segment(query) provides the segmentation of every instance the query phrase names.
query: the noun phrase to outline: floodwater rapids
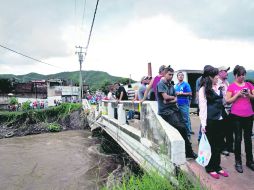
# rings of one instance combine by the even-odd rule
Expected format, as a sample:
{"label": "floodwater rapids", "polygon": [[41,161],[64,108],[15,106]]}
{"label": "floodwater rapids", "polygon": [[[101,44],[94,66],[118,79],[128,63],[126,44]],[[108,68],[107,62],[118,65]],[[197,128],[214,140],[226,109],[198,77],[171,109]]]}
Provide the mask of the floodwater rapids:
{"label": "floodwater rapids", "polygon": [[57,133],[50,133],[5,139],[0,139],[0,189],[3,190],[43,190],[47,189],[58,190],[77,190],[98,189],[105,181],[109,173],[113,171],[117,166],[112,156],[101,154],[97,149],[98,140],[91,138],[91,132],[82,130],[78,131],[69,131]]}

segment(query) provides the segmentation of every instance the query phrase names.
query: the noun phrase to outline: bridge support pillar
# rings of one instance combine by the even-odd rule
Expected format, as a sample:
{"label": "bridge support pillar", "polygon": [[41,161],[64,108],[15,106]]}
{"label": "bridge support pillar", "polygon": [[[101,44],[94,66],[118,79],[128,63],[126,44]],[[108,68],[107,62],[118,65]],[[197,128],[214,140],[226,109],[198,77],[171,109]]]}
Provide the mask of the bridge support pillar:
{"label": "bridge support pillar", "polygon": [[108,105],[108,117],[111,119],[115,118],[114,117],[114,108],[112,107],[112,103],[109,102]]}
{"label": "bridge support pillar", "polygon": [[124,125],[122,124],[126,124],[126,113],[124,109],[123,108],[123,104],[118,104],[118,111],[117,109],[118,113],[118,120],[119,124]]}

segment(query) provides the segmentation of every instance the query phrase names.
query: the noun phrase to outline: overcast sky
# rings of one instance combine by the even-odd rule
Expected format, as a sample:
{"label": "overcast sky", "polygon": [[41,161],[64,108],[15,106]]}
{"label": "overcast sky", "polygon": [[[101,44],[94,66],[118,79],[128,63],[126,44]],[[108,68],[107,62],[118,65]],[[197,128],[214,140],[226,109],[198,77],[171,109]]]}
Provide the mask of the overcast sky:
{"label": "overcast sky", "polygon": [[[131,76],[137,80],[142,76],[147,74],[147,63],[152,62],[153,75],[157,74],[159,66],[163,64],[170,65],[175,69],[202,69],[207,63],[216,66],[228,65],[232,68],[237,64],[242,65],[248,69],[254,70],[254,0],[100,0],[88,53],[83,65],[83,70],[94,70],[105,71],[112,75],[126,77]],[[79,69],[79,64],[75,46],[86,46],[96,0],[0,0],[0,44],[7,47],[55,66],[55,67],[33,61],[2,48],[0,48],[0,74],[25,74],[31,72],[35,72],[43,74],[48,74],[66,71],[75,71]],[[85,1],[86,3],[84,17],[83,13]]]}

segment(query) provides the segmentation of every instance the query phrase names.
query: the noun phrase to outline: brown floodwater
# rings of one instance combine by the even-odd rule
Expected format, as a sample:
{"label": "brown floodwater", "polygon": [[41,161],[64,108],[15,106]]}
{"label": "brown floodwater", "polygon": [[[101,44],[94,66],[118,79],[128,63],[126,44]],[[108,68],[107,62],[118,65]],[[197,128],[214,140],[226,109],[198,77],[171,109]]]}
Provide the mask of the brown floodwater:
{"label": "brown floodwater", "polygon": [[0,189],[7,190],[68,190],[75,190],[98,189],[105,181],[109,173],[113,171],[117,166],[117,165],[112,156],[102,154],[97,151],[97,143],[96,139],[91,138],[91,131],[66,131],[66,132],[42,134],[22,137],[17,137],[6,139],[0,139]]}

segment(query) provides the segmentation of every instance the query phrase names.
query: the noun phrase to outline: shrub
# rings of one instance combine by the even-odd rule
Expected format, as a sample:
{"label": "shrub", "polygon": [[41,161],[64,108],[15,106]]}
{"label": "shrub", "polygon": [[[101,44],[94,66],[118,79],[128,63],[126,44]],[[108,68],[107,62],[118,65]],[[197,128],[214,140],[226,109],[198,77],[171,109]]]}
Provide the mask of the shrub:
{"label": "shrub", "polygon": [[18,104],[18,102],[17,98],[13,97],[12,97],[9,102],[10,105],[14,105]]}
{"label": "shrub", "polygon": [[60,125],[56,123],[52,123],[48,125],[48,130],[51,132],[59,132],[61,129]]}
{"label": "shrub", "polygon": [[27,101],[23,103],[22,106],[22,110],[24,111],[28,111],[30,109],[30,105],[31,101]]}

